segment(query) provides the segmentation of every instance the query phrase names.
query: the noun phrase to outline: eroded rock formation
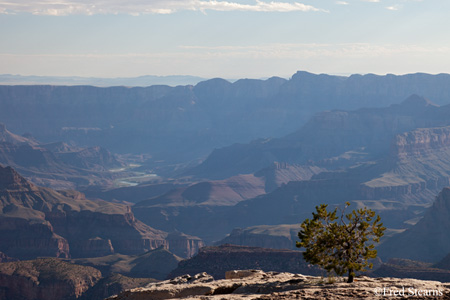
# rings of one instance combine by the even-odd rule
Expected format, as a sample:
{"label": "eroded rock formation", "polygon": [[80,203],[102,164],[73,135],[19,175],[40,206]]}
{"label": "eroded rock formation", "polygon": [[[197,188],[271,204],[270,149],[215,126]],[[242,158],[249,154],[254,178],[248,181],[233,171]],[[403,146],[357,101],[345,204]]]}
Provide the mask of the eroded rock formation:
{"label": "eroded rock formation", "polygon": [[90,267],[74,265],[55,259],[48,258],[46,259],[39,259],[32,261],[27,261],[0,263],[0,299],[17,300],[58,300],[56,299],[66,300],[78,298],[90,288],[96,284],[101,278],[101,272],[94,268]]}
{"label": "eroded rock formation", "polygon": [[358,277],[354,283],[348,284],[340,278],[328,279],[321,277],[307,276],[299,274],[272,272],[265,272],[252,270],[226,272],[225,279],[214,281],[212,277],[205,273],[200,273],[193,276],[187,275],[157,283],[152,283],[142,288],[138,288],[125,291],[116,296],[107,299],[112,300],[131,300],[152,299],[156,300],[169,299],[193,299],[216,300],[237,299],[256,300],[307,299],[335,299],[339,300],[350,299],[367,299],[371,300],[384,299],[390,299],[395,296],[412,297],[423,299],[450,299],[450,284],[433,281],[426,281],[411,279]]}
{"label": "eroded rock formation", "polygon": [[203,244],[201,240],[195,237],[183,235],[177,238],[172,237],[173,245],[169,245],[167,232],[154,229],[146,225],[135,218],[129,207],[121,204],[115,204],[99,200],[95,201],[87,200],[82,193],[73,191],[59,192],[46,188],[38,187],[26,180],[10,167],[0,167],[0,250],[10,256],[22,259],[30,259],[40,256],[63,257],[84,257],[103,256],[115,253],[130,254],[139,254],[162,246],[186,257],[192,256]]}

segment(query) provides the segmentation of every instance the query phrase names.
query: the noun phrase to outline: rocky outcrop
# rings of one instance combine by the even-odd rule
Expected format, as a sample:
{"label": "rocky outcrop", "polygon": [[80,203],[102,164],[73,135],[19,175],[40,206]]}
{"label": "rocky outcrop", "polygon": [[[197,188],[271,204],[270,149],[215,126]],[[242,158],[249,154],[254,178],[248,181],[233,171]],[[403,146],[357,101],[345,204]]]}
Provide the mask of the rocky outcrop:
{"label": "rocky outcrop", "polygon": [[55,259],[50,259],[39,259],[32,261],[24,261],[4,263],[0,264],[0,299],[17,300],[66,300],[78,298],[90,288],[96,284],[101,277],[101,272],[91,267],[74,265]]}
{"label": "rocky outcrop", "polygon": [[[100,271],[97,267],[102,267],[102,263],[92,266],[77,262],[75,264],[53,258],[35,259],[37,260],[8,262],[0,263],[0,299],[9,300],[92,300],[103,299],[128,289],[140,287],[158,281],[152,278],[138,278],[128,277],[122,274]],[[132,268],[141,268],[142,273],[132,272],[133,274],[152,275],[162,275],[155,269],[168,273],[162,265],[167,262],[169,267],[173,267],[173,262],[169,261],[165,257],[157,254],[166,251],[161,249],[149,256],[158,256],[149,260],[145,255],[133,258]],[[123,271],[122,267],[127,266],[126,256],[118,257],[116,271]]]}
{"label": "rocky outcrop", "polygon": [[169,299],[194,299],[216,300],[223,299],[270,300],[293,299],[335,299],[339,300],[350,299],[367,299],[371,300],[382,299],[389,299],[396,296],[409,297],[420,297],[420,299],[450,299],[450,284],[433,281],[426,281],[411,279],[357,277],[354,283],[349,284],[344,282],[341,278],[327,280],[322,277],[307,276],[299,274],[243,270],[227,272],[227,279],[213,281],[211,276],[205,273],[200,273],[193,276],[187,275],[157,283],[152,283],[142,288],[138,288],[125,291],[116,296],[107,299],[112,300],[129,300],[152,299],[156,300]]}
{"label": "rocky outcrop", "polygon": [[408,278],[412,278],[424,280],[431,280],[443,282],[450,282],[450,271],[436,268],[426,267],[408,267],[392,264],[388,263],[382,265],[378,268],[372,272],[370,272],[370,277],[385,277]]}
{"label": "rocky outcrop", "polygon": [[382,259],[393,257],[397,257],[428,262],[437,262],[444,258],[450,251],[450,238],[448,234],[450,230],[450,188],[444,188],[436,198],[433,204],[426,212],[424,216],[416,225],[402,233],[391,238],[379,246],[379,254]]}
{"label": "rocky outcrop", "polygon": [[150,278],[132,278],[119,274],[111,274],[108,276],[106,276],[98,281],[95,286],[91,288],[80,297],[79,300],[89,300],[104,299],[110,296],[118,294],[123,291],[129,289],[146,286],[150,283],[157,282],[157,280]]}
{"label": "rocky outcrop", "polygon": [[94,238],[90,238],[86,240],[74,241],[70,244],[70,248],[71,254],[75,257],[97,257],[106,256],[114,253],[115,251],[110,239],[103,239],[99,237]]}
{"label": "rocky outcrop", "polygon": [[17,259],[13,258],[10,257],[5,254],[6,253],[0,252],[0,263],[7,262],[17,261]]}
{"label": "rocky outcrop", "polygon": [[[50,189],[38,187],[28,182],[10,167],[4,168],[0,166],[0,250],[10,256],[22,259],[34,258],[40,256],[66,257],[85,257],[102,256],[117,253],[136,255],[160,247],[169,248],[168,233],[151,228],[135,218],[129,207],[98,200],[94,201],[88,200],[80,192],[57,192]],[[203,245],[201,240],[195,237],[180,234],[178,237],[172,236],[172,250],[187,257],[192,255]]]}
{"label": "rocky outcrop", "polygon": [[4,218],[0,215],[0,244],[1,250],[12,256],[22,259],[30,259],[38,257],[59,257],[66,258],[70,257],[70,249],[68,241],[54,232],[51,224],[43,220],[36,222],[38,220],[28,220],[21,218]]}
{"label": "rocky outcrop", "polygon": [[225,244],[220,246],[210,246],[202,248],[197,255],[190,259],[180,262],[177,269],[173,270],[167,278],[171,278],[185,274],[194,275],[198,273],[205,272],[212,275],[215,279],[224,278],[226,271],[239,268],[252,269],[260,269],[264,271],[272,270],[316,275],[324,273],[319,269],[308,264],[303,260],[302,252],[284,249],[272,249]]}
{"label": "rocky outcrop", "polygon": [[71,259],[70,262],[76,264],[94,267],[102,272],[103,276],[108,276],[117,273],[134,278],[151,278],[161,280],[165,280],[169,273],[177,267],[179,262],[183,260],[182,258],[175,255],[162,247],[137,255],[131,255],[115,254],[101,257],[85,258]]}
{"label": "rocky outcrop", "polygon": [[429,154],[434,151],[437,151],[443,148],[450,148],[450,126],[434,128],[423,128],[397,135],[392,144],[392,154],[402,159],[411,156],[421,156]]}
{"label": "rocky outcrop", "polygon": [[250,227],[242,229],[238,228],[234,229],[227,237],[216,243],[217,245],[228,244],[275,249],[295,249],[298,231],[300,230],[300,224],[284,225],[263,225]]}
{"label": "rocky outcrop", "polygon": [[134,215],[130,212],[114,213],[107,213],[84,210],[82,211],[59,211],[46,213],[46,218],[53,226],[55,232],[62,236],[66,237],[70,245],[70,252],[72,257],[91,257],[107,255],[114,253],[131,254],[139,254],[161,246],[168,247],[168,243],[165,239],[166,233],[152,228],[135,219]]}
{"label": "rocky outcrop", "polygon": [[190,236],[177,231],[169,234],[166,238],[168,243],[169,249],[172,253],[181,257],[189,258],[195,255],[201,248],[205,246],[204,242],[199,238],[194,236]]}
{"label": "rocky outcrop", "polygon": [[117,168],[122,167],[125,165],[117,160],[116,156],[104,148],[98,146],[86,148],[82,148],[71,146],[65,143],[60,142],[51,144],[41,145],[41,147],[51,150],[57,158],[66,164],[74,167],[89,170],[104,171],[111,168]]}
{"label": "rocky outcrop", "polygon": [[283,185],[291,181],[298,181],[309,180],[313,176],[325,170],[316,166],[306,166],[284,163],[286,162],[274,162],[272,165],[259,171],[254,174],[257,177],[263,177],[265,181],[265,191],[270,192]]}
{"label": "rocky outcrop", "polygon": [[0,123],[0,142],[14,145],[25,144],[33,144],[31,145],[37,144],[34,140],[26,137],[17,135],[7,130],[6,126],[4,123]]}
{"label": "rocky outcrop", "polygon": [[9,166],[5,168],[0,165],[0,189],[4,194],[6,193],[26,191],[36,190],[36,187],[28,182],[28,181],[17,173],[14,169]]}

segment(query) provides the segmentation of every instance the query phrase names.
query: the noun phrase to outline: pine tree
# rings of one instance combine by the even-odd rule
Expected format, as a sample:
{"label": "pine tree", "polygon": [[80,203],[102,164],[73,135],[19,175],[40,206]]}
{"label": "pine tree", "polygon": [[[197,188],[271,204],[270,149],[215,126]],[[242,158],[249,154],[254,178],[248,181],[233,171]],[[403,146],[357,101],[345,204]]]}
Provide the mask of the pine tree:
{"label": "pine tree", "polygon": [[296,246],[305,248],[303,255],[306,261],[322,267],[329,272],[334,271],[337,275],[341,276],[348,272],[348,283],[353,282],[356,271],[365,271],[373,266],[367,259],[376,258],[377,252],[374,248],[374,243],[378,243],[385,229],[380,221],[380,217],[373,211],[367,208],[355,210],[348,214],[344,212],[351,203],[347,202],[345,208],[340,210],[340,216],[338,217],[338,207],[331,212],[327,212],[327,205],[323,204],[317,207],[312,219],[306,219],[301,225],[301,229],[298,234],[300,240]]}

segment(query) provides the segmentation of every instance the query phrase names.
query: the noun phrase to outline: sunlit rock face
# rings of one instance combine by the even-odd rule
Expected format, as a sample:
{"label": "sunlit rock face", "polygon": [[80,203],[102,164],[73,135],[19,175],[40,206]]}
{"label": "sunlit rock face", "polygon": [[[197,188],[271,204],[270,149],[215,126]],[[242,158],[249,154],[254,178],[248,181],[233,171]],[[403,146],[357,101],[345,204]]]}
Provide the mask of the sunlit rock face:
{"label": "sunlit rock face", "polygon": [[208,300],[231,299],[277,300],[292,299],[336,299],[340,300],[349,299],[386,299],[394,294],[399,295],[420,297],[420,299],[439,299],[439,297],[447,297],[450,290],[450,284],[434,281],[426,281],[414,279],[382,278],[371,278],[363,276],[356,278],[355,282],[348,284],[341,278],[327,278],[280,272],[264,272],[260,270],[231,270],[226,273],[226,279],[215,280],[208,273],[200,273],[193,275],[186,275],[161,282],[149,284],[145,287],[125,291],[107,299],[112,300],[165,299],[190,299],[195,298]]}

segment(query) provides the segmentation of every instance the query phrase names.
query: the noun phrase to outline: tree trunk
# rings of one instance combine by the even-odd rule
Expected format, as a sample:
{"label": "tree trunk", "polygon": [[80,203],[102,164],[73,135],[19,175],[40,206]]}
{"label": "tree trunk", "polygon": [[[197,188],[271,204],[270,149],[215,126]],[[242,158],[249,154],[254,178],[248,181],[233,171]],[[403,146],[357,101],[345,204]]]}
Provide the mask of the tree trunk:
{"label": "tree trunk", "polygon": [[352,283],[354,280],[354,274],[353,269],[349,269],[348,276],[347,284],[348,283]]}

